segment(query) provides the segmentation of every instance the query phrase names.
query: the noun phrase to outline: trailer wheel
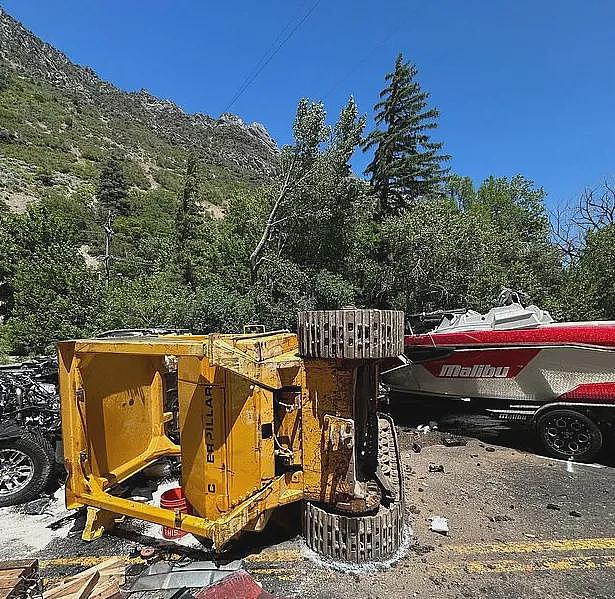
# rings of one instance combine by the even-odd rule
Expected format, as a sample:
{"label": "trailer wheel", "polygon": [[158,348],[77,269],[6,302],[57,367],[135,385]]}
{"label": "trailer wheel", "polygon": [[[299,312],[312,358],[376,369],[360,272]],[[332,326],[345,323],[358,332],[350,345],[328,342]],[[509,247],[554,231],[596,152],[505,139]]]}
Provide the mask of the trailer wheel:
{"label": "trailer wheel", "polygon": [[20,437],[0,441],[0,507],[14,505],[30,501],[38,497],[46,487],[53,473],[54,460],[53,451],[50,444],[43,437],[25,434]]}
{"label": "trailer wheel", "polygon": [[583,413],[567,409],[556,409],[546,413],[537,421],[537,432],[540,440],[546,450],[551,456],[561,459],[572,459],[576,461],[590,461],[599,453],[603,445],[603,434],[598,425],[589,417]]}

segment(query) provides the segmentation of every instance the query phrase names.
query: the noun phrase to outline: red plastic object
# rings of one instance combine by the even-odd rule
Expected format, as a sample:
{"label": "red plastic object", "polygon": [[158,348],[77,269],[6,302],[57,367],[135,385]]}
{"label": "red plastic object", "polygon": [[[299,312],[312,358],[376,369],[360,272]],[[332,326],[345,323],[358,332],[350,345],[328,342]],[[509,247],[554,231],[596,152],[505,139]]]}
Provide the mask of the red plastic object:
{"label": "red plastic object", "polygon": [[[190,514],[191,510],[187,500],[181,487],[176,487],[163,492],[160,499],[160,507],[183,513]],[[184,531],[163,525],[162,530],[163,537],[166,539],[178,539],[188,534]]]}
{"label": "red plastic object", "polygon": [[240,570],[228,576],[219,582],[207,588],[202,589],[194,594],[195,599],[285,599],[282,597],[273,595],[263,590],[260,586],[250,574],[244,570]]}

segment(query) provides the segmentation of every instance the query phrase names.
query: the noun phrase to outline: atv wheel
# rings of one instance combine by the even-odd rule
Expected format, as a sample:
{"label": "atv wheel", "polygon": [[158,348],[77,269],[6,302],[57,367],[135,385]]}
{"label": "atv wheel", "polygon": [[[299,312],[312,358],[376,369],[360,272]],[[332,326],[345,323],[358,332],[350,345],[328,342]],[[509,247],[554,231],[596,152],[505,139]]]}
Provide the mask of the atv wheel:
{"label": "atv wheel", "polygon": [[41,437],[26,434],[19,438],[4,440],[0,442],[0,508],[30,501],[38,497],[48,484],[53,472],[54,461],[52,448],[48,442]]}
{"label": "atv wheel", "polygon": [[551,456],[561,459],[572,459],[576,461],[588,461],[594,458],[601,450],[603,443],[603,435],[597,424],[587,416],[574,410],[560,409],[548,412],[540,418],[537,424],[537,430],[540,440],[547,451]]}

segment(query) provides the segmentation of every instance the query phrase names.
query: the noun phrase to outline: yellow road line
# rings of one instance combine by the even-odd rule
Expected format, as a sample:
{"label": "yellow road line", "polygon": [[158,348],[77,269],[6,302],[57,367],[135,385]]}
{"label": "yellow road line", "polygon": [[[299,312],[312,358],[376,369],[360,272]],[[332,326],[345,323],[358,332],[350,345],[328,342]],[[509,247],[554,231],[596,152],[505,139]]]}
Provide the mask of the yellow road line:
{"label": "yellow road line", "polygon": [[252,562],[296,562],[304,559],[300,550],[296,549],[268,550],[266,549],[260,553],[247,556],[245,561]]}
{"label": "yellow road line", "polygon": [[117,555],[95,556],[88,555],[84,556],[76,556],[53,558],[39,560],[39,567],[44,568],[55,566],[93,566],[103,562],[111,558],[125,558],[127,564],[144,563],[143,559],[139,557],[135,557],[131,558],[124,555]]}
{"label": "yellow road line", "polygon": [[597,555],[593,556],[567,556],[560,559],[543,559],[530,561],[512,560],[498,560],[481,562],[477,561],[471,561],[463,563],[455,563],[433,564],[432,568],[446,572],[456,572],[463,571],[470,574],[491,574],[514,573],[525,573],[551,571],[592,570],[600,569],[615,568],[615,555]]}
{"label": "yellow road line", "polygon": [[603,538],[568,539],[546,540],[540,540],[528,542],[486,543],[459,545],[452,545],[442,549],[461,555],[499,553],[534,553],[554,551],[576,551],[599,550],[615,549],[615,537],[607,537]]}
{"label": "yellow road line", "polygon": [[[615,537],[598,538],[542,540],[523,542],[510,542],[452,545],[442,548],[443,553],[457,556],[519,554],[541,554],[552,552],[565,552],[615,550]],[[536,571],[541,570],[605,568],[615,567],[615,556],[603,556],[568,557],[560,559],[542,559],[530,561],[500,560],[486,562],[480,561],[465,561],[457,563],[433,564],[433,567],[453,570],[458,569],[479,573]],[[299,549],[266,549],[259,553],[245,557],[246,564],[265,570],[266,566],[282,568],[286,565],[291,566],[305,559]],[[126,557],[127,564],[142,563],[141,557],[129,558],[125,556],[98,556],[86,555],[61,557],[39,560],[40,568],[47,568],[57,566],[80,566],[87,567],[95,565],[113,557]]]}
{"label": "yellow road line", "polygon": [[294,572],[290,569],[282,567],[281,568],[269,567],[248,567],[251,574],[266,576],[273,576],[281,580],[292,580],[297,579],[298,573]]}

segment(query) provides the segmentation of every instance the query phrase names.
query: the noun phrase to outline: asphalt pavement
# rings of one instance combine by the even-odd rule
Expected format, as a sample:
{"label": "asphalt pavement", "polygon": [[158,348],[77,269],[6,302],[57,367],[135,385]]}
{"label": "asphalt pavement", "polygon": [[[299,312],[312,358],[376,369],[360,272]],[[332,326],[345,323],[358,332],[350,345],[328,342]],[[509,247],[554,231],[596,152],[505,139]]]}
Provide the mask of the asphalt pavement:
{"label": "asphalt pavement", "polygon": [[[437,417],[439,432],[443,429],[459,437],[461,446],[445,447],[434,430],[418,433],[415,425],[429,422],[420,411],[407,406],[394,409],[404,465],[408,523],[413,530],[404,554],[395,563],[380,567],[334,570],[306,550],[298,533],[299,512],[289,509],[285,518],[260,534],[249,534],[232,547],[227,559],[242,558],[245,566],[267,591],[309,598],[479,598],[567,598],[610,599],[615,596],[615,469],[608,453],[599,463],[588,465],[554,460],[540,454],[528,434],[479,415],[441,414]],[[191,536],[183,540],[185,546],[161,542],[158,527],[129,520],[94,542],[83,542],[78,534],[83,520],[62,508],[61,491],[41,515],[29,515],[17,508],[0,509],[4,541],[0,547],[0,559],[37,557],[47,582],[96,564],[113,555],[125,555],[134,574],[145,566],[137,551],[148,545],[167,555],[204,559],[212,557]],[[428,517],[445,516],[450,530],[446,536],[430,531]],[[429,464],[443,465],[444,472],[430,472]]]}

